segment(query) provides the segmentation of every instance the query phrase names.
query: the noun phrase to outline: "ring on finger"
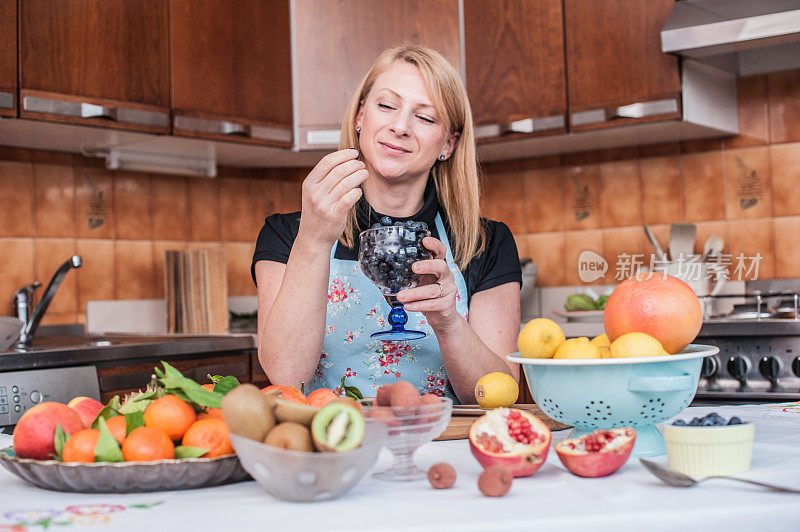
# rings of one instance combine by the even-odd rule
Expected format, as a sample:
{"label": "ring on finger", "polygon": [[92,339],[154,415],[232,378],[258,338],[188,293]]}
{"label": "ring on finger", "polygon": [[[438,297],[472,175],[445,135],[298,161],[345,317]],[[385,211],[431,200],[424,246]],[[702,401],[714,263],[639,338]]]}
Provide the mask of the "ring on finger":
{"label": "ring on finger", "polygon": [[440,281],[436,281],[435,284],[439,285],[440,289],[440,291],[436,298],[440,298],[442,297],[444,293],[444,289],[443,286]]}

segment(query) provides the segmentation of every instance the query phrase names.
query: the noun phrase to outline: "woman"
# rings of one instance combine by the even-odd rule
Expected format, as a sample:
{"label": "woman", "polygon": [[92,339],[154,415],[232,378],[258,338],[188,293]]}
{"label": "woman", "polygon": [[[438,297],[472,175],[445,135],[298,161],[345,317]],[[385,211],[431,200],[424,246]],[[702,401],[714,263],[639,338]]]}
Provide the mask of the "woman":
{"label": "woman", "polygon": [[[474,387],[480,376],[500,370],[518,379],[518,369],[503,358],[515,350],[519,326],[521,274],[516,246],[506,225],[480,219],[478,178],[471,113],[463,84],[454,68],[438,53],[422,46],[408,45],[386,51],[379,56],[350,103],[342,125],[340,150],[324,157],[302,183],[302,212],[268,217],[257,241],[252,271],[258,287],[259,305],[258,322],[259,360],[271,382],[314,389],[320,387],[337,388],[343,376],[366,395],[372,395],[379,385],[401,379],[410,381],[422,390],[474,404]],[[386,215],[393,221],[425,221],[433,234],[422,241],[434,258],[413,263],[413,271],[436,281],[399,292],[398,297],[409,313],[409,328],[428,331],[426,338],[405,342],[383,342],[370,338],[370,333],[380,330],[390,309],[378,289],[357,267],[358,234]]]}

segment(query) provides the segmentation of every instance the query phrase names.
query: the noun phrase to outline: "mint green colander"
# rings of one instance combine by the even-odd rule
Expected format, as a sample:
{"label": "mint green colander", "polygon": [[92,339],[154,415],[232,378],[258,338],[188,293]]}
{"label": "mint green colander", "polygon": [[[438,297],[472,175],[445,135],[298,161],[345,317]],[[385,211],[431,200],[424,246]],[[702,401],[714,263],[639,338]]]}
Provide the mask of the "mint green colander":
{"label": "mint green colander", "polygon": [[719,349],[713,346],[691,344],[678,354],[661,357],[594,359],[532,359],[519,357],[518,352],[507,356],[507,360],[520,364],[524,370],[533,399],[542,411],[555,420],[575,427],[569,438],[587,434],[598,428],[634,427],[638,434],[631,456],[656,456],[665,454],[666,450],[663,438],[655,425],[677,415],[690,404],[696,392],[703,358],[718,353]]}

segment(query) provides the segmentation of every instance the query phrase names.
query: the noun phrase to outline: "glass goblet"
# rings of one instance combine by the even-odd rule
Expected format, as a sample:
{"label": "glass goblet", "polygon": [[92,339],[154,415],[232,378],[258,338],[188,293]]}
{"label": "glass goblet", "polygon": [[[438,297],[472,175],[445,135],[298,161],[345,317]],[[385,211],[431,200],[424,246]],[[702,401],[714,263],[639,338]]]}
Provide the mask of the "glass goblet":
{"label": "glass goblet", "polygon": [[430,234],[427,230],[415,230],[402,225],[377,226],[360,233],[359,263],[363,272],[381,291],[386,300],[392,308],[388,316],[391,329],[387,331],[381,331],[371,334],[372,338],[387,341],[398,341],[420,339],[427,334],[422,331],[404,329],[408,317],[403,305],[397,298],[397,293],[402,290],[415,287],[419,284],[421,276],[413,272],[412,265],[416,261],[430,258],[430,253],[422,244],[422,239]]}

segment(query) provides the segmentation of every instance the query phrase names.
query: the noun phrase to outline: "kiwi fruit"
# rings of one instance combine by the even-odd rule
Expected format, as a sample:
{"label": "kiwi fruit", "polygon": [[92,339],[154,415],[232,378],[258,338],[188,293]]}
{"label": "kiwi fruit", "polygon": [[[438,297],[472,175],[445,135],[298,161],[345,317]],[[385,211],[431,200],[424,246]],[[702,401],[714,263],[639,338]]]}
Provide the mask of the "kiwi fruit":
{"label": "kiwi fruit", "polygon": [[267,435],[263,442],[265,444],[284,449],[299,451],[314,452],[314,447],[309,429],[305,426],[294,422],[282,422],[275,426]]}
{"label": "kiwi fruit", "polygon": [[351,397],[347,397],[343,396],[333,400],[333,402],[340,402],[352,407],[356,409],[363,414],[363,410],[362,405],[359,401],[356,400]]}
{"label": "kiwi fruit", "polygon": [[356,409],[341,402],[331,402],[320,409],[311,423],[311,431],[314,444],[318,451],[325,452],[343,452],[352,450],[360,445],[364,435],[365,423],[363,415]]}
{"label": "kiwi fruit", "polygon": [[245,383],[230,390],[222,399],[221,406],[223,418],[230,431],[237,435],[261,442],[275,425],[272,407],[273,398],[266,396],[260,392],[259,388],[249,383]]}
{"label": "kiwi fruit", "polygon": [[393,384],[385,384],[380,386],[377,390],[376,395],[374,402],[374,406],[390,406],[390,402],[391,392]]}
{"label": "kiwi fruit", "polygon": [[320,409],[315,407],[294,402],[275,396],[273,410],[275,418],[279,423],[288,422],[294,422],[309,427],[313,419]]}

